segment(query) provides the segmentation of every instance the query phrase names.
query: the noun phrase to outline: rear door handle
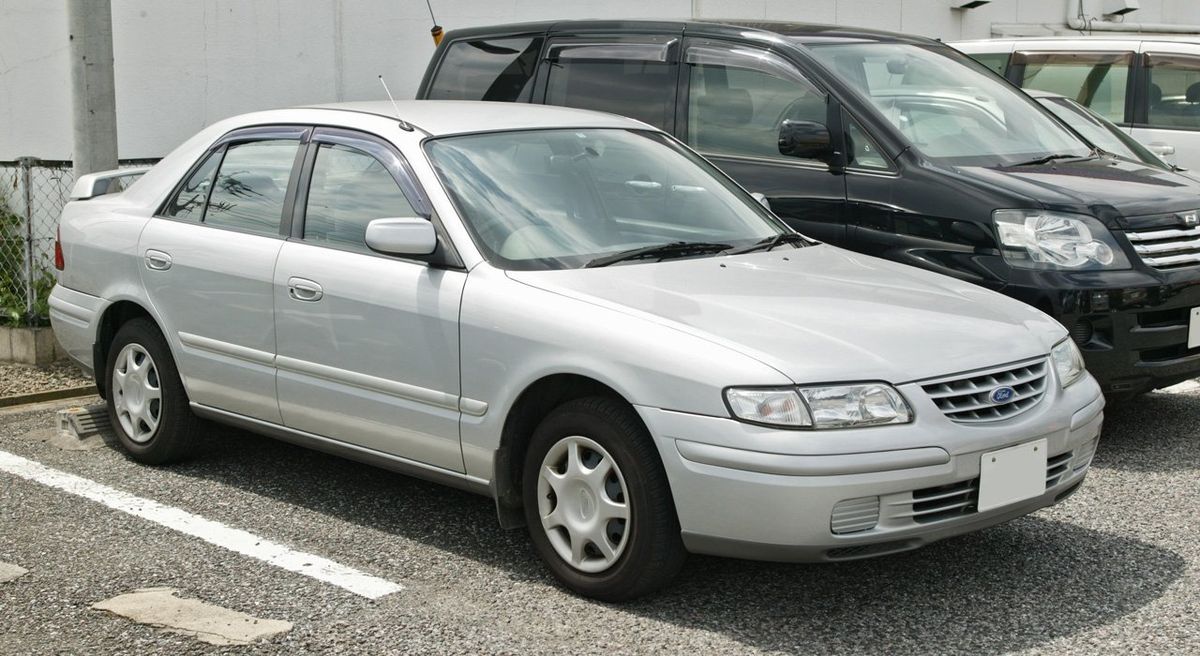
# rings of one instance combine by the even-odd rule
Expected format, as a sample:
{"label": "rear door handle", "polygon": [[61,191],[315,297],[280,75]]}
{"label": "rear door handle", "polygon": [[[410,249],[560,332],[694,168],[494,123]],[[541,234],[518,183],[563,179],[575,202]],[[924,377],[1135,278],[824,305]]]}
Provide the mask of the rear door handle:
{"label": "rear door handle", "polygon": [[145,254],[144,258],[147,269],[160,271],[164,271],[170,269],[172,265],[172,258],[168,253],[153,249],[148,249]]}
{"label": "rear door handle", "polygon": [[323,289],[320,284],[313,281],[298,277],[289,277],[288,284],[289,296],[296,300],[306,302],[315,302],[320,300],[323,296]]}

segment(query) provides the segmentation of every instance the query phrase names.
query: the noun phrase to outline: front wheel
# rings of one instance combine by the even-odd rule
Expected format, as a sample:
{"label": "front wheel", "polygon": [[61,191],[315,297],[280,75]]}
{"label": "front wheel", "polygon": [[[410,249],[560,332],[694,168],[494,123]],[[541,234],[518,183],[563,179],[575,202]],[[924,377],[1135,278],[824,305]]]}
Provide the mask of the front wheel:
{"label": "front wheel", "polygon": [[562,583],[579,594],[606,601],[626,601],[655,591],[670,581],[680,569],[686,557],[667,479],[652,439],[630,407],[612,399],[595,397],[571,401],[553,411],[534,431],[524,463],[523,488],[525,515],[535,549]]}
{"label": "front wheel", "polygon": [[192,414],[188,400],[166,341],[157,327],[148,320],[138,318],[121,325],[110,346],[107,367],[107,405],[109,418],[120,443],[134,459],[149,464],[163,464],[185,458],[194,448],[201,427],[199,419]]}

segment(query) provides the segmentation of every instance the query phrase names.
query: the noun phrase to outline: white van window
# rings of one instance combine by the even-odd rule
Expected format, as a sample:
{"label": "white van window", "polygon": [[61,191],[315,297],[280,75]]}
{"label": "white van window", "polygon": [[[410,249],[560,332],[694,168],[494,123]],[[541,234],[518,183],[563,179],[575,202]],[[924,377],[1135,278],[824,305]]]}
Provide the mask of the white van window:
{"label": "white van window", "polygon": [[1016,63],[1025,65],[1021,86],[1056,93],[1073,99],[1116,124],[1125,122],[1125,115],[1127,84],[1133,53],[1060,52],[1056,53],[1016,53]]}
{"label": "white van window", "polygon": [[1148,60],[1149,83],[1148,124],[1152,127],[1195,130],[1200,130],[1200,58],[1194,57],[1150,53]]}

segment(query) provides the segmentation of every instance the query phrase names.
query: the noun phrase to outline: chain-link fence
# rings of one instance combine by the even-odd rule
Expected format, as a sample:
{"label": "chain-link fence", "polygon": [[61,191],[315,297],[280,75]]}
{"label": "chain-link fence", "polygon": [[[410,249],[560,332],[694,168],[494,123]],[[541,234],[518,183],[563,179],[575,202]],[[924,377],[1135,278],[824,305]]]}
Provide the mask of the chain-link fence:
{"label": "chain-link fence", "polygon": [[[55,282],[54,247],[59,216],[69,197],[74,181],[72,162],[26,157],[11,161],[0,161],[0,324],[17,325],[42,325],[48,321],[48,296]],[[157,160],[122,160],[121,167],[152,165]]]}

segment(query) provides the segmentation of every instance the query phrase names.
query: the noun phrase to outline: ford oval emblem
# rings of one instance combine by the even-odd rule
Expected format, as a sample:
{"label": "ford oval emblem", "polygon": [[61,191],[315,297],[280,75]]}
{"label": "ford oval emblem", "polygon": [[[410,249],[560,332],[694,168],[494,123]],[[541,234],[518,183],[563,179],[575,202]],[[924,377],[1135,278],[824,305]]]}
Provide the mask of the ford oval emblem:
{"label": "ford oval emblem", "polygon": [[994,389],[990,392],[989,397],[990,401],[994,404],[1000,404],[1008,402],[1014,397],[1015,391],[1012,387],[1006,386],[1002,386]]}

